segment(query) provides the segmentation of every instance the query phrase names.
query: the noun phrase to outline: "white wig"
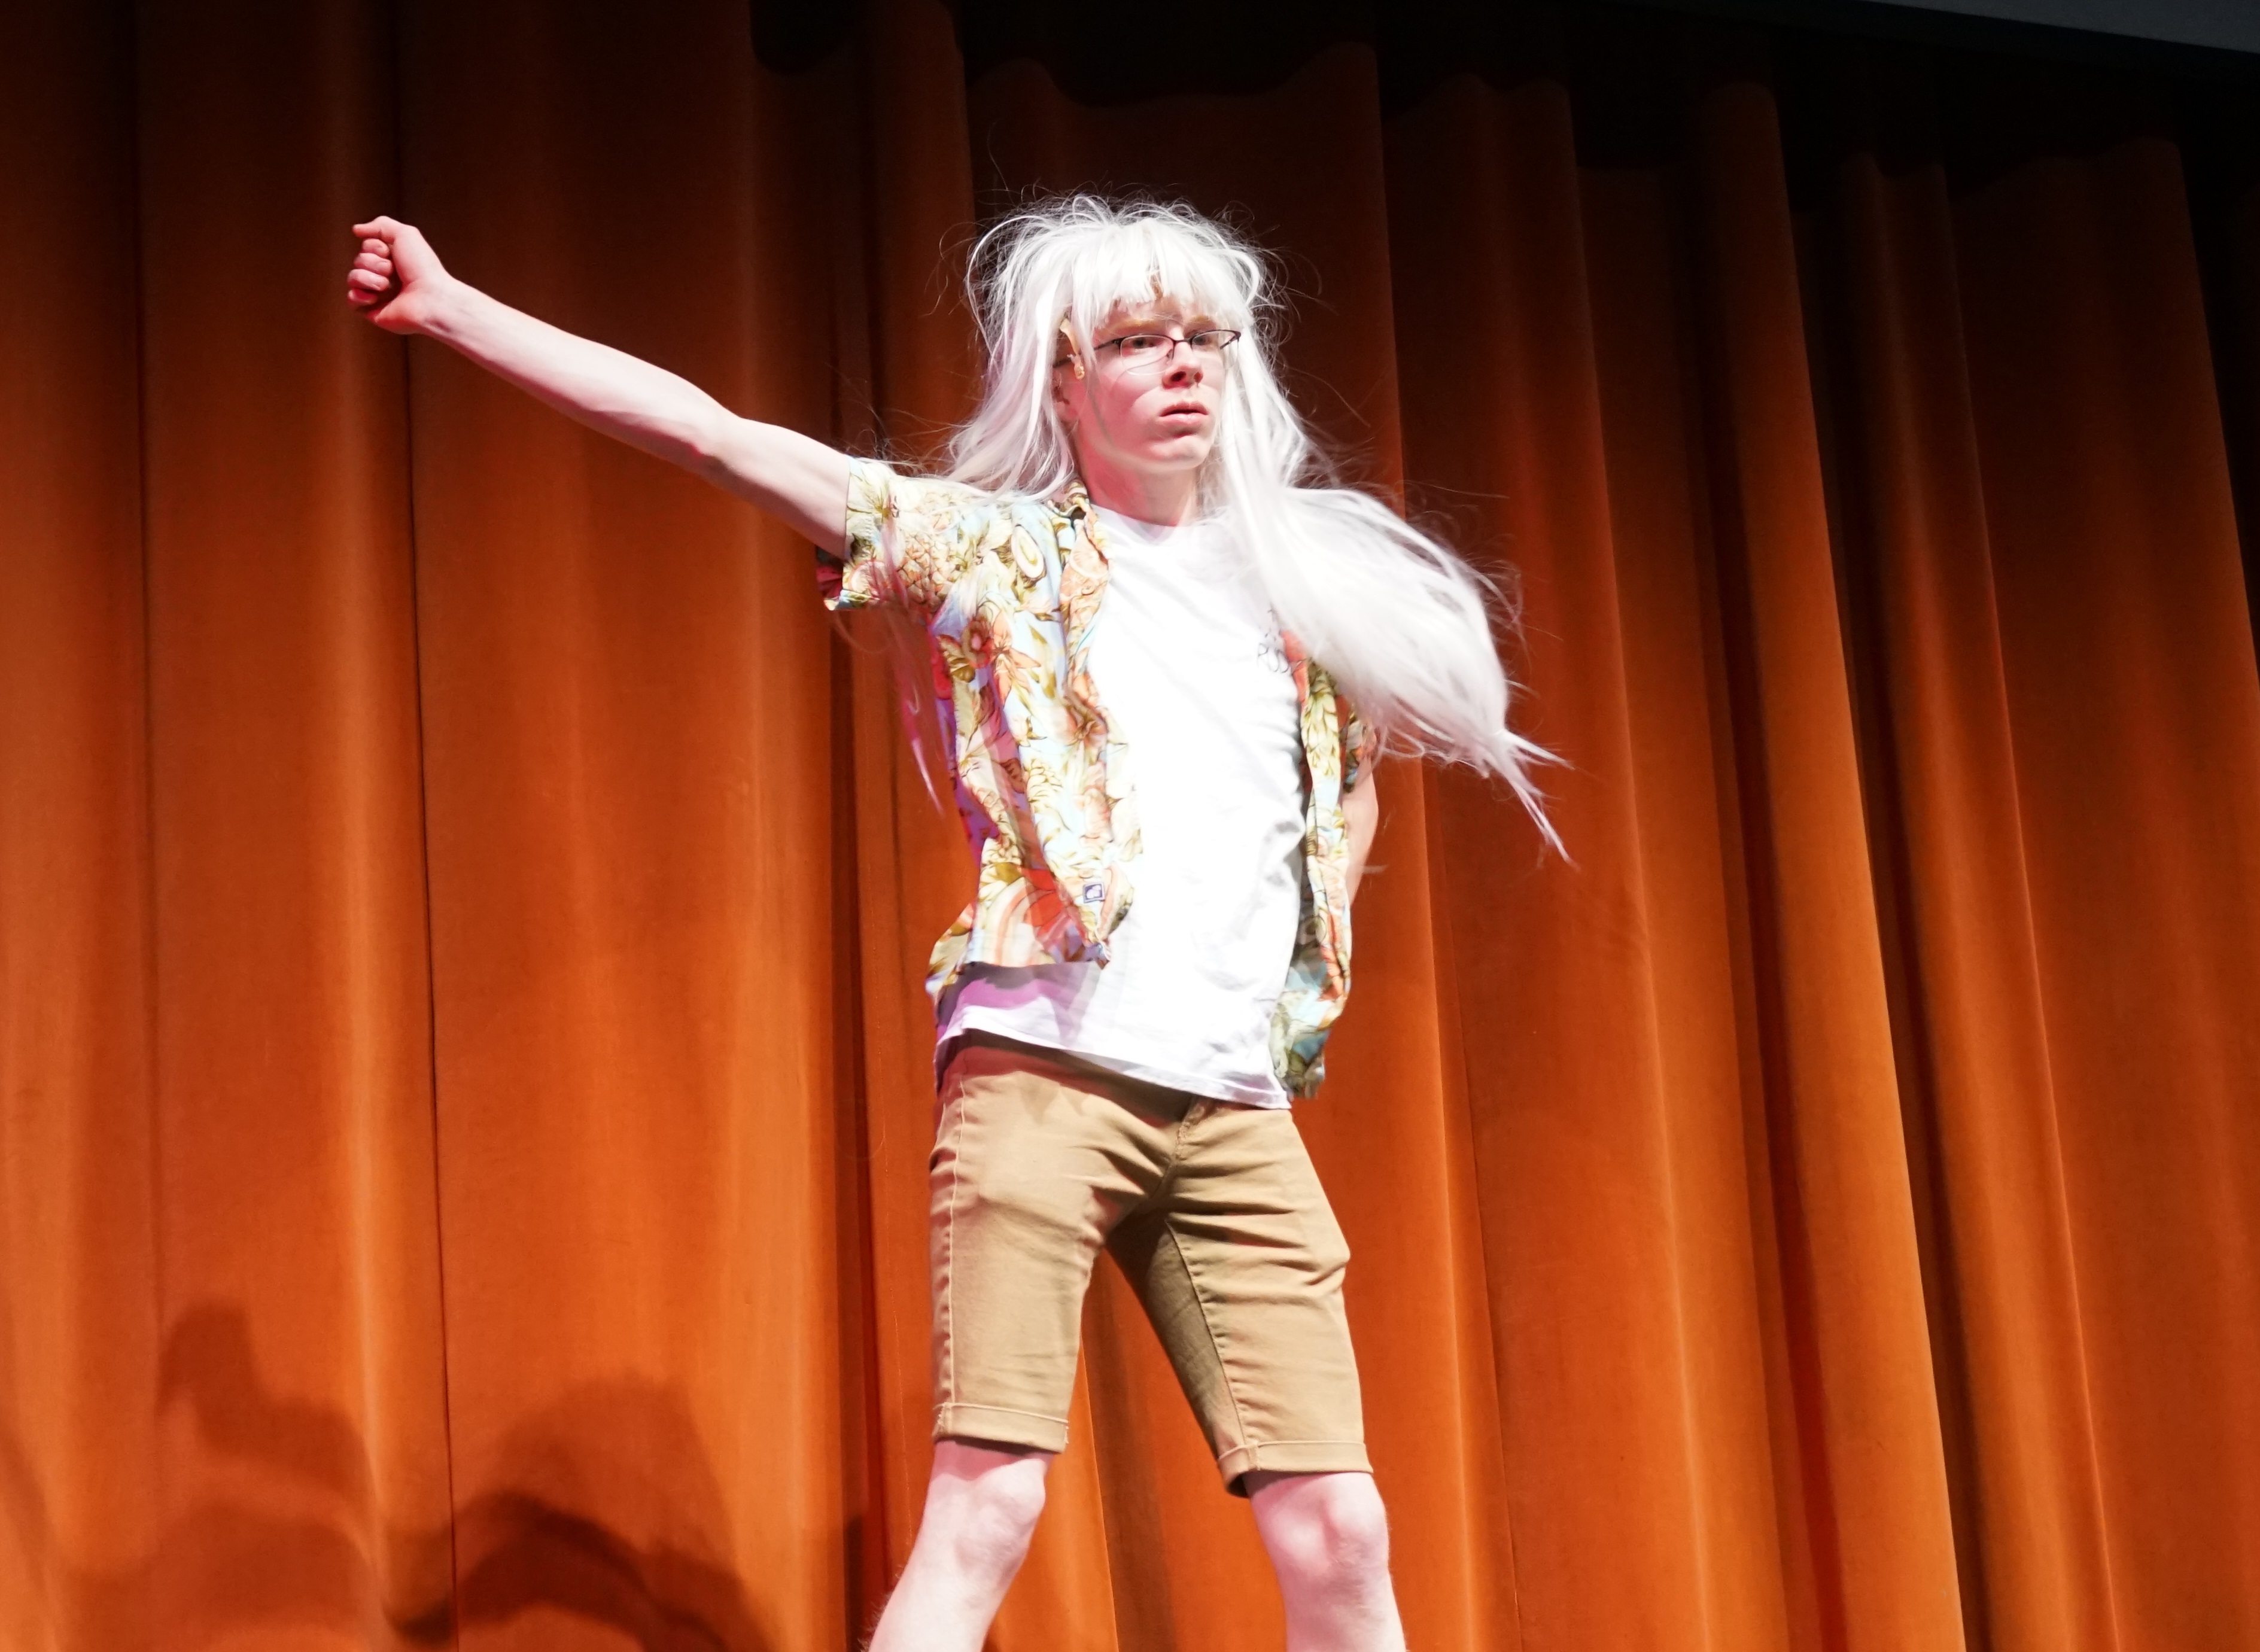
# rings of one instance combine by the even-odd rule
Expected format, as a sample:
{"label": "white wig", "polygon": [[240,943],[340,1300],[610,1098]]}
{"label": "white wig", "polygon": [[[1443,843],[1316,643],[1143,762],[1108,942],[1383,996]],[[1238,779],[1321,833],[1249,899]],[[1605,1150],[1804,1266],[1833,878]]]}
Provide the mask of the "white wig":
{"label": "white wig", "polygon": [[1551,843],[1561,847],[1528,770],[1556,758],[1507,726],[1511,685],[1494,646],[1490,603],[1497,590],[1452,551],[1366,492],[1343,486],[1281,388],[1273,364],[1275,302],[1263,256],[1236,234],[1183,204],[1123,204],[1078,194],[1022,208],[991,228],[976,245],[967,281],[988,354],[982,400],[950,443],[951,476],[991,493],[1055,497],[1076,474],[1076,457],[1051,393],[1063,325],[1072,348],[1085,357],[1111,311],[1170,299],[1244,335],[1227,354],[1215,444],[1198,478],[1204,512],[1227,512],[1280,621],[1326,669],[1383,733],[1387,749],[1463,762],[1506,780]]}

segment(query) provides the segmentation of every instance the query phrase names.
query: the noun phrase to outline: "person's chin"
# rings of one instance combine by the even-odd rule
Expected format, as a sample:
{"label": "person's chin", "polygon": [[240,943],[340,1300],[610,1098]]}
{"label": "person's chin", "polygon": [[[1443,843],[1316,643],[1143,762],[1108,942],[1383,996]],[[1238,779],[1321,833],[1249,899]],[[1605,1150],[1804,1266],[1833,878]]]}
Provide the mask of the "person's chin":
{"label": "person's chin", "polygon": [[1209,433],[1202,431],[1158,438],[1148,447],[1149,461],[1158,468],[1194,468],[1205,461],[1212,445]]}

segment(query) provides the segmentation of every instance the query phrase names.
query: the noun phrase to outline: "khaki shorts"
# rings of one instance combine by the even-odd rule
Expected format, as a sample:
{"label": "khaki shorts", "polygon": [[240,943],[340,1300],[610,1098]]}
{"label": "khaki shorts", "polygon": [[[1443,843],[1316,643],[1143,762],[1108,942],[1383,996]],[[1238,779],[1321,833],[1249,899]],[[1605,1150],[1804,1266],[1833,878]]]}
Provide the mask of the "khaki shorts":
{"label": "khaki shorts", "polygon": [[972,1034],[958,1048],[943,1078],[930,1181],[936,1434],[1057,1451],[1065,1446],[1084,1296],[1100,1248],[1114,1255],[1154,1323],[1233,1491],[1248,1471],[1367,1471],[1359,1384],[1341,1298],[1348,1249],[1289,1112],[1217,1102],[1087,1066],[1059,1054]]}

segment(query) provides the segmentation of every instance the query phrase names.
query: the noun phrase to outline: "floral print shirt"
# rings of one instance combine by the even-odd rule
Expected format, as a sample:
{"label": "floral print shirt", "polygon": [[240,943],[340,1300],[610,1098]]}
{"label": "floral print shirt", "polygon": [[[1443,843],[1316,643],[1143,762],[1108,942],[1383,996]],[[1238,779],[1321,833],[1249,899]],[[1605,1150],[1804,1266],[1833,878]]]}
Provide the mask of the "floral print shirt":
{"label": "floral print shirt", "polygon": [[[819,554],[819,584],[833,610],[900,603],[921,619],[933,643],[937,690],[950,716],[956,796],[977,865],[975,898],[933,947],[926,986],[936,1003],[965,965],[1106,962],[1107,940],[1132,903],[1140,844],[1129,747],[1111,731],[1090,676],[1090,640],[1107,582],[1106,551],[1080,482],[1056,501],[991,495],[955,482],[903,475],[877,461],[851,460],[845,558]],[[1291,1096],[1312,1096],[1323,1078],[1323,1046],[1348,995],[1350,977],[1349,833],[1341,799],[1375,755],[1376,733],[1291,635],[1284,639],[1299,697],[1305,784],[1305,882],[1297,943],[1272,1019],[1272,1065]]]}

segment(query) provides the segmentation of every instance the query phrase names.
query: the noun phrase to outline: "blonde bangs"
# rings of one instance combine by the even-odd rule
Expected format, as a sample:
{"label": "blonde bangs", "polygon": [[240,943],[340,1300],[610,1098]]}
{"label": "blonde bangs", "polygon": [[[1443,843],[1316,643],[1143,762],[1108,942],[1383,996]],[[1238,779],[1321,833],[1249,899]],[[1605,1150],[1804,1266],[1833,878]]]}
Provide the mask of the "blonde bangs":
{"label": "blonde bangs", "polygon": [[1185,233],[1178,225],[1134,221],[1092,227],[1083,247],[1068,246],[1062,311],[1081,347],[1087,349],[1111,316],[1119,311],[1133,313],[1170,304],[1242,333],[1254,330],[1255,299],[1262,288],[1262,272],[1247,255]]}

